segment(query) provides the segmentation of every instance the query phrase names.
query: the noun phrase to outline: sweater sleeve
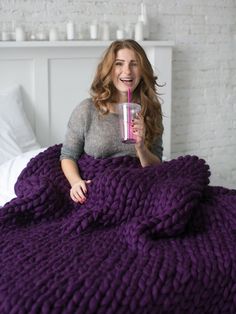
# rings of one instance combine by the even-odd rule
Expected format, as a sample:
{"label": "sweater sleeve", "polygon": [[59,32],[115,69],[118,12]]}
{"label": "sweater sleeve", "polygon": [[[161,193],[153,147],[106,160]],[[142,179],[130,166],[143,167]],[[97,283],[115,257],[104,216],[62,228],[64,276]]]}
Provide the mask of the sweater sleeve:
{"label": "sweater sleeve", "polygon": [[90,104],[88,100],[85,100],[75,107],[71,115],[67,125],[67,128],[63,144],[61,150],[60,160],[65,159],[71,159],[76,161],[84,151],[84,142],[86,126],[88,122],[89,116],[89,108]]}

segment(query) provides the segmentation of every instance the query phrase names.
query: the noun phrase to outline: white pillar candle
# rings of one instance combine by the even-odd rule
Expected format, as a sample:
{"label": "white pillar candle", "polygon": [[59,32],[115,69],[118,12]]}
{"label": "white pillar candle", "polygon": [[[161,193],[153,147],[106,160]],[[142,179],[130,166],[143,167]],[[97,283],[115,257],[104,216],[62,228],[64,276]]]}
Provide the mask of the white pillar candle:
{"label": "white pillar candle", "polygon": [[71,21],[69,21],[66,26],[67,40],[74,40],[75,38],[75,27],[73,22]]}
{"label": "white pillar candle", "polygon": [[[13,39],[12,36],[12,29],[9,24],[10,23],[5,23],[5,21],[2,25],[1,39],[0,37],[0,39],[3,41],[9,41]],[[15,26],[14,29],[15,31]]]}
{"label": "white pillar candle", "polygon": [[142,1],[141,6],[141,12],[140,19],[143,23],[143,35],[144,39],[148,39],[149,37],[149,25],[146,6]]}
{"label": "white pillar candle", "polygon": [[56,28],[51,28],[49,32],[49,40],[52,41],[58,41],[59,37],[58,39],[58,32]]}
{"label": "white pillar candle", "polygon": [[2,31],[1,37],[2,35],[2,41],[7,41],[11,40],[11,36],[9,32],[5,31]]}
{"label": "white pillar candle", "polygon": [[96,40],[98,37],[98,28],[97,23],[94,23],[90,25],[90,39]]}
{"label": "white pillar candle", "polygon": [[136,24],[135,27],[135,40],[138,41],[142,41],[144,39],[143,26],[143,22],[139,20]]}
{"label": "white pillar candle", "polygon": [[121,29],[117,29],[116,34],[116,38],[119,40],[124,39],[124,31]]}
{"label": "white pillar candle", "polygon": [[24,30],[23,27],[16,27],[15,32],[15,37],[16,41],[25,41],[26,39],[26,35]]}

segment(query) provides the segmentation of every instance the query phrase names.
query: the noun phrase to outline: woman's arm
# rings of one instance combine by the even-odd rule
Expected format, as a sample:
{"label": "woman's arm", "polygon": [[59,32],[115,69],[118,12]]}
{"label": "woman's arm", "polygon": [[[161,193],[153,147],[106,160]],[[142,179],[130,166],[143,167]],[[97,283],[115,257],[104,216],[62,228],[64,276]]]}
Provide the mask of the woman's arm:
{"label": "woman's arm", "polygon": [[79,169],[76,162],[74,160],[70,159],[62,159],[61,162],[61,166],[64,174],[69,182],[71,186],[70,195],[72,199],[76,202],[82,203],[87,200],[86,199],[87,187],[85,186],[91,182],[91,180],[83,180],[79,172]]}
{"label": "woman's arm", "polygon": [[70,195],[73,201],[83,203],[86,199],[85,195],[87,191],[86,183],[90,183],[90,180],[85,180],[81,177],[78,166],[76,162],[81,155],[84,151],[84,135],[86,131],[86,124],[90,122],[90,108],[91,100],[86,99],[75,107],[71,114],[70,118],[68,122],[67,128],[64,141],[61,150],[61,166],[64,174],[69,182],[71,186]]}
{"label": "woman's arm", "polygon": [[136,149],[138,157],[143,168],[150,165],[159,164],[161,163],[161,160],[148,149],[144,144],[142,145],[135,144]]}

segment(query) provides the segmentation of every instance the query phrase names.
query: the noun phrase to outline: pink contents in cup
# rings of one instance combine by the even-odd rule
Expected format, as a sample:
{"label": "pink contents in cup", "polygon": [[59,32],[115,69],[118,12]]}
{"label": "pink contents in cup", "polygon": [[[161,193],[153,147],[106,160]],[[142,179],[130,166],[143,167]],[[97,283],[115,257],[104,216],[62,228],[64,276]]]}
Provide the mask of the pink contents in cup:
{"label": "pink contents in cup", "polygon": [[124,143],[128,144],[132,144],[136,143],[136,136],[137,135],[133,134],[132,127],[132,120],[136,118],[136,114],[141,111],[141,107],[139,104],[135,103],[122,103],[118,105],[119,107],[119,115],[120,129],[121,141]]}

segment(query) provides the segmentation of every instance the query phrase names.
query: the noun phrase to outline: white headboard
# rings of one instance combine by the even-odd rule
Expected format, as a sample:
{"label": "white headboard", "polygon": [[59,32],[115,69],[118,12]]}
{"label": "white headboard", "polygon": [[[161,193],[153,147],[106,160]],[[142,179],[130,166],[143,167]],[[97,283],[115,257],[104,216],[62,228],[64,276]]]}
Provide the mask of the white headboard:
{"label": "white headboard", "polygon": [[[79,41],[65,42],[60,41],[56,42],[0,42],[0,88],[7,87],[17,84],[21,85],[22,89],[25,110],[30,120],[39,142],[43,146],[47,146],[62,142],[70,114],[76,104],[85,98],[89,97],[89,90],[97,64],[103,52],[110,42],[92,41]],[[172,56],[172,42],[145,41],[140,43],[144,48],[155,71],[158,76],[160,84],[166,84],[161,90],[163,102],[164,126],[165,129],[163,138],[164,148],[164,155],[169,159],[171,151],[171,100]]]}

